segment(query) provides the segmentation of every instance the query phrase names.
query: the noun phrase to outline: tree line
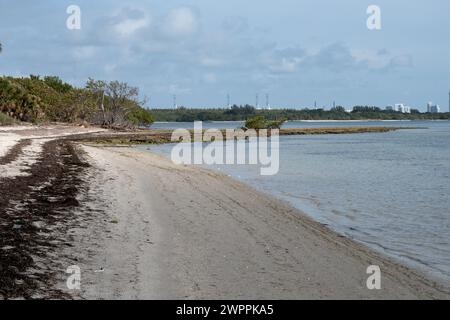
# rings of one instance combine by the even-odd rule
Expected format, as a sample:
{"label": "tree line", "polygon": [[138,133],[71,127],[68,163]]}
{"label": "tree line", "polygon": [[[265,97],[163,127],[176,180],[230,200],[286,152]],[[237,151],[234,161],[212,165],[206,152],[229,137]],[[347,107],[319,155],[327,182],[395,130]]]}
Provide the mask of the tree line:
{"label": "tree line", "polygon": [[152,113],[156,121],[171,122],[213,121],[245,121],[253,118],[257,116],[262,116],[269,120],[275,121],[276,120],[441,120],[450,119],[450,113],[439,113],[435,114],[429,113],[422,113],[417,110],[413,110],[410,114],[387,110],[371,106],[355,106],[351,112],[347,112],[343,107],[338,106],[330,110],[318,109],[283,109],[261,110],[249,105],[239,106],[235,105],[230,108],[210,108],[206,109],[200,108],[190,109],[182,107],[177,109],[152,109]]}
{"label": "tree line", "polygon": [[53,76],[42,77],[34,75],[27,77],[0,77],[0,111],[8,116],[21,121],[32,122],[49,122],[85,123],[101,125],[107,127],[118,127],[149,126],[154,120],[149,110],[143,107],[146,101],[139,101],[139,89],[131,86],[124,82],[114,81],[105,81],[89,79],[84,88],[78,88],[62,81],[59,77]]}

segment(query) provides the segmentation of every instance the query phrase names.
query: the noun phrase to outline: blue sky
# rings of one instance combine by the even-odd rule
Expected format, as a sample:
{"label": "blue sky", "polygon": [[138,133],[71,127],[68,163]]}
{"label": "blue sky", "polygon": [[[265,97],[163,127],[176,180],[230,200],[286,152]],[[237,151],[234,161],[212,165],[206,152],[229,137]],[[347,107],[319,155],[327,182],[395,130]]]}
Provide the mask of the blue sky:
{"label": "blue sky", "polygon": [[[426,101],[433,101],[448,110],[448,94],[450,86],[450,4],[448,0],[413,1],[399,0],[326,0],[183,0],[146,1],[24,0],[11,1],[0,0],[0,39],[4,50],[0,57],[0,75],[26,76],[30,74],[57,75],[76,85],[83,85],[89,77],[109,80],[118,79],[139,87],[142,94],[150,98],[149,106],[171,106],[173,93],[177,95],[179,104],[189,106],[224,106],[228,92],[234,104],[254,104],[257,92],[263,105],[266,93],[270,94],[272,107],[311,107],[316,99],[319,106],[331,106],[332,102],[349,107],[359,104],[384,106],[402,102],[425,111]],[[381,7],[382,30],[371,30],[366,28],[367,8],[371,3]],[[66,29],[67,7],[73,4],[81,7],[81,30]]]}

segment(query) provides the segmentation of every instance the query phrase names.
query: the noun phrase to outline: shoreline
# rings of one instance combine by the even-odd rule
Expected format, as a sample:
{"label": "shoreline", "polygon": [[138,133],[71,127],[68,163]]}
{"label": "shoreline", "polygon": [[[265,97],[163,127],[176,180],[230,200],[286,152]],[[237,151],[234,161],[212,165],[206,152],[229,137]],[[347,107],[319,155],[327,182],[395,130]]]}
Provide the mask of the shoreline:
{"label": "shoreline", "polygon": [[[98,135],[94,134],[81,134],[71,137],[71,140],[79,142],[108,145],[128,145],[151,144],[178,143],[180,141],[172,141],[172,135],[173,129],[142,129],[132,132],[105,132]],[[412,127],[321,127],[317,128],[299,128],[279,129],[278,136],[304,135],[345,134],[383,133],[411,129],[418,130],[424,128]],[[236,137],[240,139],[245,139],[252,135],[252,129],[247,132],[244,131]],[[191,136],[191,139],[194,140],[194,130],[190,129],[186,129]],[[220,129],[224,140],[226,140],[226,129]],[[205,129],[201,131],[203,136],[208,129]],[[270,130],[268,135],[271,135]]]}
{"label": "shoreline", "polygon": [[[282,200],[273,197],[225,175],[204,168],[174,165],[170,160],[153,153],[125,147],[117,148],[87,145],[79,139],[79,135],[90,135],[97,138],[110,132],[98,133],[98,129],[60,128],[55,132],[35,129],[8,136],[13,142],[28,139],[32,141],[19,146],[4,158],[10,167],[24,166],[16,176],[4,178],[11,185],[21,186],[12,196],[16,204],[25,201],[32,212],[49,206],[56,221],[30,216],[28,231],[32,240],[49,241],[37,257],[33,257],[33,244],[28,242],[16,245],[24,245],[24,266],[18,266],[16,278],[11,278],[11,297],[41,297],[83,299],[449,299],[449,290],[423,274],[333,231]],[[63,176],[68,175],[73,182],[52,180],[47,191],[49,199],[63,197],[53,204],[35,194],[33,186],[24,182],[31,180],[42,186],[48,176],[40,173],[48,161]],[[82,271],[82,291],[69,291],[66,286],[66,267],[78,264]],[[382,273],[382,290],[368,290],[366,268],[371,265],[380,265]],[[6,202],[2,204],[6,210],[20,216],[22,208]],[[60,153],[69,155],[75,159],[60,163],[56,159]],[[57,217],[62,211],[70,218],[65,220]],[[44,230],[51,238],[39,238]],[[35,289],[36,281],[40,282],[41,289]],[[1,284],[0,299],[4,288]],[[32,259],[26,258],[30,251]],[[57,222],[56,231],[52,224]],[[67,193],[59,194],[67,188]]]}

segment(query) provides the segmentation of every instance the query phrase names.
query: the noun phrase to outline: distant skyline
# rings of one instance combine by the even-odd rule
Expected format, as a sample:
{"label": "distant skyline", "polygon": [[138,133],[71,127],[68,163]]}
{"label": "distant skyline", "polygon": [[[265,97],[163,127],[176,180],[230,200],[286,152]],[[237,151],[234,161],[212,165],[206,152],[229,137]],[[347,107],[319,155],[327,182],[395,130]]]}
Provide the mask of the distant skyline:
{"label": "distant skyline", "polygon": [[[139,88],[142,95],[150,98],[150,107],[172,107],[175,94],[178,106],[199,107],[227,107],[229,93],[231,104],[255,104],[255,98],[258,93],[261,107],[265,106],[265,95],[270,94],[271,107],[313,107],[316,100],[318,106],[332,107],[333,103],[349,108],[355,105],[374,105],[382,107],[400,102],[425,112],[429,100],[441,106],[442,111],[448,112],[450,81],[450,2],[443,0],[414,2],[403,0],[345,0],[341,1],[309,0],[236,0],[218,1],[204,0],[164,1],[72,0],[14,1],[0,0],[0,41],[4,49],[0,56],[0,75],[25,76],[30,74],[56,75],[74,85],[83,86],[89,77],[99,79],[124,81]],[[366,25],[368,5],[377,4],[381,9],[381,30],[369,30]],[[81,9],[81,30],[67,30],[66,23],[68,16],[66,10],[69,5],[78,5]]]}

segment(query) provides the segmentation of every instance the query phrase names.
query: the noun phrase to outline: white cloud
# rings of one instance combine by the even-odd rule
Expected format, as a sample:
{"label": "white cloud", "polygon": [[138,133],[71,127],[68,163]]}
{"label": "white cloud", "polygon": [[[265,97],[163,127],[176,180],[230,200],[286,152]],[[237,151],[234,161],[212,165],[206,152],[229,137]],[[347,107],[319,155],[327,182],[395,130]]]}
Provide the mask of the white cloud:
{"label": "white cloud", "polygon": [[387,50],[382,50],[377,51],[367,50],[352,50],[352,54],[360,65],[365,65],[368,69],[375,70],[379,70],[386,71],[400,67],[413,67],[413,59],[411,55],[407,54],[394,55],[390,54]]}
{"label": "white cloud", "polygon": [[273,69],[274,70],[280,72],[291,73],[296,72],[299,64],[302,60],[298,58],[283,58],[281,62],[278,66],[274,66]]}
{"label": "white cloud", "polygon": [[278,73],[292,73],[297,72],[306,55],[305,50],[297,47],[289,47],[282,49],[272,49],[262,57],[262,62],[271,72]]}
{"label": "white cloud", "polygon": [[98,17],[91,25],[88,25],[83,33],[82,42],[89,44],[95,43],[97,45],[118,45],[123,46],[141,38],[141,34],[147,34],[151,31],[151,27],[153,23],[152,18],[148,11],[144,9],[139,9],[127,7],[124,7],[117,10],[113,13]]}
{"label": "white cloud", "polygon": [[164,20],[163,25],[163,32],[167,35],[173,37],[184,37],[189,36],[195,33],[199,30],[199,20],[195,12],[191,8],[187,7],[178,7],[170,11]]}
{"label": "white cloud", "polygon": [[376,51],[364,49],[355,49],[351,50],[352,54],[358,63],[366,65],[370,69],[380,69],[385,67],[389,64],[390,56],[386,50],[380,50]]}
{"label": "white cloud", "polygon": [[140,30],[149,26],[150,24],[150,19],[149,17],[146,17],[142,18],[134,19],[128,18],[122,21],[115,25],[114,30],[122,37],[127,37],[131,36]]}

